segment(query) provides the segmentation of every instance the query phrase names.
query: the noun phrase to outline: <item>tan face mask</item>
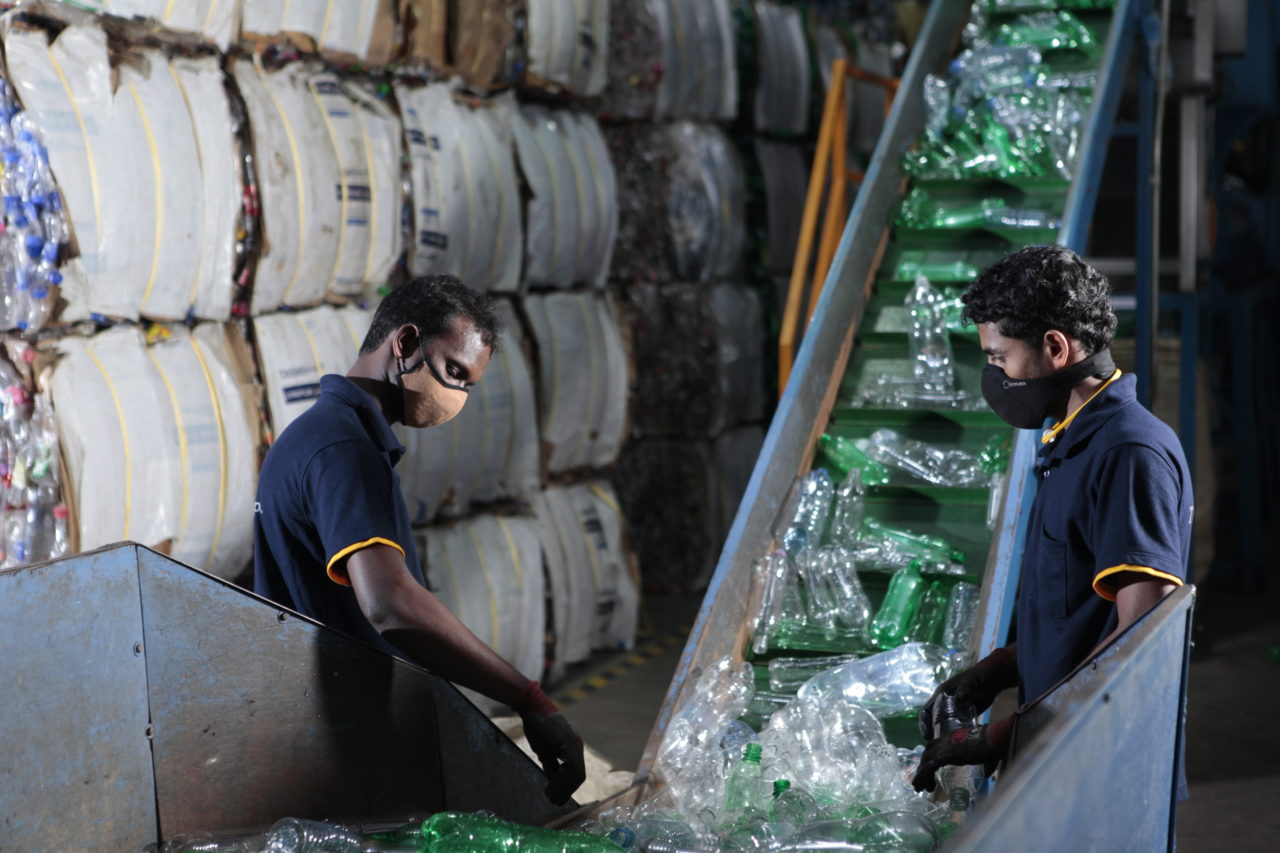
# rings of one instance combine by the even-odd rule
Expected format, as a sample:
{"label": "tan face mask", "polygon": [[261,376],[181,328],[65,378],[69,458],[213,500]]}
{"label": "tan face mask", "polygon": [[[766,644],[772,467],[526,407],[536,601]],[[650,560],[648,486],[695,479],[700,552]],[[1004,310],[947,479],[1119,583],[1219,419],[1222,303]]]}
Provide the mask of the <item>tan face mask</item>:
{"label": "tan face mask", "polygon": [[[399,374],[403,393],[404,419],[406,426],[424,428],[440,425],[455,417],[462,409],[468,399],[469,389],[463,386],[448,383],[439,374],[423,350],[423,362],[416,367],[408,370],[402,370]],[[418,369],[425,365],[426,370]]]}

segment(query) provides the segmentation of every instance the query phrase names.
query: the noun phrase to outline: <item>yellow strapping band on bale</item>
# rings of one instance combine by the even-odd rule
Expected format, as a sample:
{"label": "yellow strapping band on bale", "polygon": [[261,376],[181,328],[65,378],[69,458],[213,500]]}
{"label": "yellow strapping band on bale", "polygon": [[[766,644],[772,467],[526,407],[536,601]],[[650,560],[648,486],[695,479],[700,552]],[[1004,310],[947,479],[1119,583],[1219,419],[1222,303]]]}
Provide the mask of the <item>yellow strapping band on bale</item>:
{"label": "yellow strapping band on bale", "polygon": [[492,647],[497,651],[500,647],[500,623],[494,588],[491,578],[487,559],[482,546],[476,534],[474,525],[467,525],[467,531],[478,556],[482,575],[488,594],[488,602],[490,613],[492,637]]}
{"label": "yellow strapping band on bale", "polygon": [[589,488],[594,494],[614,512],[620,516],[622,514],[619,506],[612,496],[607,492],[597,483],[590,483]]}
{"label": "yellow strapping band on bale", "polygon": [[502,516],[494,516],[505,537],[515,572],[517,583],[523,590],[523,577],[522,562],[515,544],[505,520]]}
{"label": "yellow strapping band on bale", "polygon": [[295,179],[298,223],[297,240],[297,250],[293,272],[282,296],[282,301],[286,304],[299,278],[305,253],[307,220],[305,172],[302,167],[302,160],[294,128],[275,93],[267,82],[266,72],[261,63],[261,55],[255,55],[255,65],[267,93],[276,109],[286,133],[293,165],[293,174]]}
{"label": "yellow strapping band on bale", "polygon": [[202,30],[206,31],[209,29],[215,13],[219,5],[219,0],[213,0],[202,26]]}
{"label": "yellow strapping band on bale", "polygon": [[163,197],[164,188],[163,171],[153,129],[144,105],[134,85],[129,82],[128,87],[138,112],[144,131],[151,157],[155,182],[154,190],[155,226],[151,266],[142,300],[142,308],[146,306],[152,294],[157,278],[161,247],[163,238]]}
{"label": "yellow strapping band on bale", "polygon": [[95,222],[95,240],[100,240],[101,224],[100,196],[99,181],[96,166],[96,160],[89,135],[87,131],[83,116],[78,106],[75,95],[63,70],[56,58],[51,46],[47,50],[48,57],[65,90],[68,100],[77,120],[84,143],[93,199]]}
{"label": "yellow strapping band on bale", "polygon": [[327,35],[331,25],[334,8],[334,0],[328,0],[322,25],[317,43],[317,48],[323,46],[327,38]]}
{"label": "yellow strapping band on bale", "polygon": [[[342,161],[337,136],[328,109],[315,90],[310,81],[307,82],[307,90],[314,99],[323,121],[338,163],[340,202],[340,224],[338,230],[338,243],[330,279],[331,283],[337,283],[339,270],[344,250],[347,225],[349,188],[345,165]],[[332,12],[332,0],[328,9]]]}
{"label": "yellow strapping band on bale", "polygon": [[[189,294],[188,301],[191,306],[195,305],[199,289],[200,280],[204,262],[204,240],[199,240],[198,245],[200,256],[198,262],[194,265],[192,283]],[[171,64],[165,64],[177,88],[181,94],[189,114],[195,116],[188,92],[183,84],[180,76]],[[197,151],[198,162],[203,163],[203,156],[199,133],[192,133]],[[202,203],[202,220],[204,207]]]}
{"label": "yellow strapping band on bale", "polygon": [[172,383],[153,349],[148,347],[147,354],[160,376],[168,394],[174,414],[178,437],[181,466],[181,486],[180,519],[176,537],[180,537],[186,533],[189,508],[189,457],[187,436],[181,406]]}
{"label": "yellow strapping band on bale", "polygon": [[300,316],[295,315],[294,319],[303,333],[311,350],[317,375],[319,377],[324,375],[324,366],[313,336],[305,323]]}
{"label": "yellow strapping band on bale", "polygon": [[372,270],[380,225],[378,211],[378,190],[377,169],[363,106],[359,104],[356,113],[361,132],[366,161],[366,167],[369,178],[370,196],[369,237],[363,281],[367,285],[371,282]]}
{"label": "yellow strapping band on bale", "polygon": [[[484,151],[495,179],[495,187],[500,181],[500,171],[497,162],[492,155],[492,151],[489,145],[483,145]],[[499,259],[502,253],[498,251],[492,252],[488,275],[488,282],[491,287],[495,283]],[[499,207],[496,219],[501,230],[505,221],[504,212],[507,204],[506,193],[498,192]],[[500,231],[497,243],[500,247],[506,244],[508,235],[504,231]],[[482,132],[486,132],[485,128],[481,127]]]}
{"label": "yellow strapping band on bale", "polygon": [[[475,241],[475,233],[478,229],[470,227],[476,206],[472,171],[467,152],[468,146],[460,143],[457,148],[463,174],[463,183],[466,191],[468,220],[466,248],[462,265],[466,275],[470,275],[472,258]],[[492,282],[484,282],[481,289],[488,290]]]}
{"label": "yellow strapping band on bale", "polygon": [[221,402],[206,359],[196,338],[191,336],[189,340],[203,373],[213,405],[219,442],[219,455],[220,463],[217,513],[214,533],[210,544],[207,566],[214,563],[224,527],[229,471],[229,457]]}
{"label": "yellow strapping band on bale", "polygon": [[109,373],[90,345],[86,343],[85,352],[99,370],[107,386],[116,410],[123,447],[124,475],[124,532],[121,538],[127,541],[130,527],[132,496],[132,467],[131,451],[125,412],[117,389]]}

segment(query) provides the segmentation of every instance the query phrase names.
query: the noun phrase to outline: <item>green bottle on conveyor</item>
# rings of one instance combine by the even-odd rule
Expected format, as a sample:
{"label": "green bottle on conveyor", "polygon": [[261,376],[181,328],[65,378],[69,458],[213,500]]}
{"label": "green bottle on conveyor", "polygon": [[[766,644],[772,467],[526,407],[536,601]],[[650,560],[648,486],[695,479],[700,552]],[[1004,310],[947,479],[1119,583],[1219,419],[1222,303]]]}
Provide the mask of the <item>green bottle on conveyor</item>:
{"label": "green bottle on conveyor", "polygon": [[484,815],[449,812],[442,812],[433,816],[423,823],[419,830],[418,848],[425,853],[470,853],[487,850],[520,851],[524,853],[617,853],[618,847],[606,839],[581,832],[561,831],[523,825]]}
{"label": "green bottle on conveyor", "polygon": [[967,560],[964,552],[951,546],[948,542],[940,538],[886,525],[873,519],[866,519],[863,526],[871,533],[888,540],[899,546],[902,550],[915,556],[922,562],[947,562],[962,564]]}
{"label": "green bottle on conveyor", "polygon": [[762,752],[761,744],[753,742],[746,744],[742,760],[736,764],[726,784],[725,803],[725,812],[732,812],[752,806],[757,796],[763,771],[760,764]]}
{"label": "green bottle on conveyor", "polygon": [[939,580],[934,580],[928,584],[908,633],[908,637],[911,641],[937,644],[941,643],[946,621],[949,599],[949,595],[945,584]]}
{"label": "green bottle on conveyor", "polygon": [[884,650],[895,648],[905,641],[923,596],[926,584],[920,573],[922,563],[918,560],[912,560],[907,566],[896,571],[890,581],[884,600],[871,625],[870,634],[873,645]]}
{"label": "green bottle on conveyor", "polygon": [[824,433],[819,439],[819,447],[824,459],[839,475],[832,479],[843,480],[848,474],[850,470],[857,469],[862,472],[861,482],[863,486],[880,485],[887,483],[889,478],[889,472],[886,466],[868,456],[853,440],[840,436],[834,436]]}

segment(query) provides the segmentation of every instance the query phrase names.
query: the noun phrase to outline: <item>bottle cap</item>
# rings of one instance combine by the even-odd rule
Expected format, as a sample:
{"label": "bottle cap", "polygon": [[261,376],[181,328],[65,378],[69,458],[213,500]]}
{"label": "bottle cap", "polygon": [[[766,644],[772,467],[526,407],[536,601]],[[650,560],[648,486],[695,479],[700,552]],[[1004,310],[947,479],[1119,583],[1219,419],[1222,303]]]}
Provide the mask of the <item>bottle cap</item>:
{"label": "bottle cap", "polygon": [[53,510],[53,516],[57,519],[65,519],[69,517],[69,508],[64,504],[57,504]]}

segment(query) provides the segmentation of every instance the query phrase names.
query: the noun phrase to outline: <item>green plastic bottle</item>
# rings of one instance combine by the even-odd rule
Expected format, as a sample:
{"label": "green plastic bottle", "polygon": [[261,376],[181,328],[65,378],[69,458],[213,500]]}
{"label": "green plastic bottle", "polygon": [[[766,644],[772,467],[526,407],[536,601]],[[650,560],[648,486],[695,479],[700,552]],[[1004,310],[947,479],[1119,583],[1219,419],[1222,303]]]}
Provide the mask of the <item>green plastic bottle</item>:
{"label": "green plastic bottle", "polygon": [[821,810],[816,800],[805,789],[793,787],[789,780],[781,779],[774,782],[773,799],[769,806],[768,817],[771,822],[802,826],[817,820],[821,814]]}
{"label": "green plastic bottle", "polygon": [[920,573],[922,563],[918,560],[912,560],[907,566],[895,572],[890,581],[884,600],[871,625],[871,641],[877,648],[887,650],[901,645],[906,639],[925,590],[925,582]]}
{"label": "green plastic bottle", "polygon": [[888,482],[889,474],[888,469],[881,463],[868,456],[854,441],[847,438],[824,433],[819,439],[819,447],[824,459],[839,474],[832,479],[843,480],[851,470],[857,469],[862,472],[861,482],[863,486],[881,485]]}
{"label": "green plastic bottle", "polygon": [[946,623],[949,595],[945,584],[938,579],[928,583],[907,637],[912,641],[932,643],[937,644],[941,642]]}
{"label": "green plastic bottle", "polygon": [[490,816],[462,813],[444,812],[435,815],[426,821],[421,828],[421,849],[430,853],[473,853],[484,850],[517,850],[523,853],[617,853],[618,847],[604,838],[580,832],[553,830],[514,823]]}
{"label": "green plastic bottle", "polygon": [[746,744],[742,760],[736,764],[726,784],[725,803],[725,811],[731,812],[743,809],[754,804],[758,798],[763,770],[760,764],[762,752],[761,744],[755,742]]}

